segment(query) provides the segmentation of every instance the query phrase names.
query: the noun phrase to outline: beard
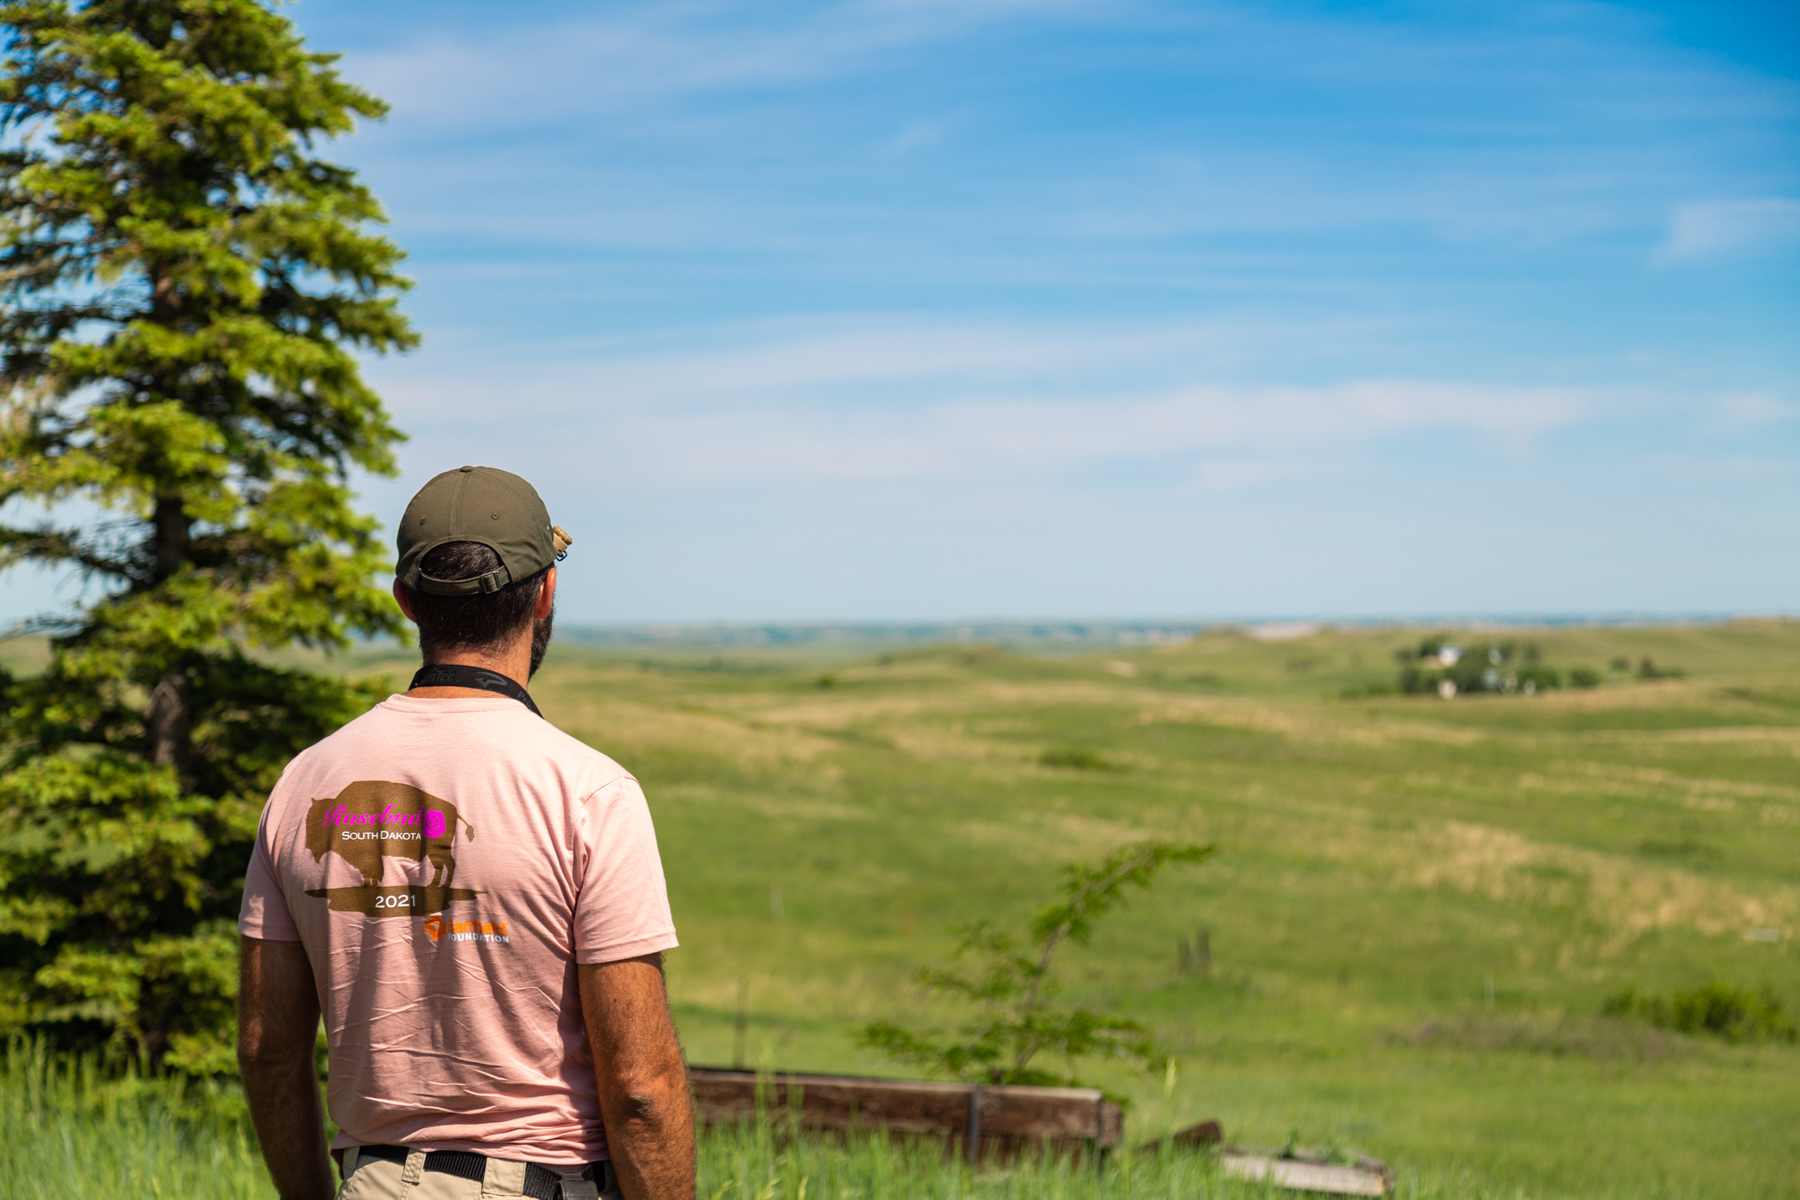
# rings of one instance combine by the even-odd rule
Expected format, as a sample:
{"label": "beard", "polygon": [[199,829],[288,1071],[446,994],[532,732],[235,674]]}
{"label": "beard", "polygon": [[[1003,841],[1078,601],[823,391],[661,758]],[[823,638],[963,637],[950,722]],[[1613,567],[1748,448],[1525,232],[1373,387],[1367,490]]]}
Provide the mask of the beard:
{"label": "beard", "polygon": [[543,660],[552,636],[554,613],[554,605],[542,620],[534,620],[531,632],[531,641],[528,671],[528,680],[536,674]]}

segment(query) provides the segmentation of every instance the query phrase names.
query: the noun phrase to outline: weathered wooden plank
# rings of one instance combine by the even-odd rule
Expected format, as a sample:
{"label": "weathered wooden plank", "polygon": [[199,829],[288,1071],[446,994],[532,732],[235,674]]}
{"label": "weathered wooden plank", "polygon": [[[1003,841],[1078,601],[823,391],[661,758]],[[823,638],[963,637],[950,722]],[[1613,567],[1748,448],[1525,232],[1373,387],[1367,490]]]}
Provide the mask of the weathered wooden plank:
{"label": "weathered wooden plank", "polygon": [[788,1113],[802,1128],[822,1130],[883,1129],[891,1133],[933,1136],[966,1152],[972,1144],[976,1157],[1011,1156],[1036,1150],[1107,1150],[1123,1141],[1123,1112],[1096,1090],[973,1085],[818,1074],[771,1073],[692,1067],[689,1076],[696,1105],[704,1119],[717,1122]]}
{"label": "weathered wooden plank", "polygon": [[1101,1147],[1110,1149],[1122,1144],[1124,1140],[1124,1117],[1123,1108],[1115,1102],[1107,1101],[1102,1098],[1100,1106],[1100,1125],[1096,1143]]}
{"label": "weathered wooden plank", "polygon": [[1388,1193],[1389,1181],[1385,1171],[1370,1167],[1317,1163],[1227,1150],[1220,1157],[1221,1172],[1227,1175],[1252,1181],[1267,1181],[1286,1189],[1331,1195],[1383,1197]]}
{"label": "weathered wooden plank", "polygon": [[[1216,1147],[1223,1142],[1224,1134],[1221,1122],[1216,1119],[1210,1119],[1184,1127],[1168,1136],[1168,1142],[1175,1147],[1187,1149]],[[1145,1153],[1154,1153],[1160,1149],[1159,1143],[1149,1143],[1142,1148]]]}
{"label": "weathered wooden plank", "polygon": [[1106,1108],[1110,1107],[1099,1092],[1077,1092],[1071,1089],[1058,1089],[1050,1095],[1036,1089],[1007,1087],[983,1087],[980,1092],[981,1127],[985,1133],[1106,1140]]}
{"label": "weathered wooden plank", "polygon": [[818,1076],[774,1075],[763,1077],[741,1072],[713,1075],[690,1071],[696,1104],[707,1119],[751,1117],[760,1110],[778,1116],[793,1110],[802,1124],[835,1128],[865,1127],[922,1132],[961,1131],[967,1122],[969,1090],[950,1086],[873,1086],[869,1083]]}

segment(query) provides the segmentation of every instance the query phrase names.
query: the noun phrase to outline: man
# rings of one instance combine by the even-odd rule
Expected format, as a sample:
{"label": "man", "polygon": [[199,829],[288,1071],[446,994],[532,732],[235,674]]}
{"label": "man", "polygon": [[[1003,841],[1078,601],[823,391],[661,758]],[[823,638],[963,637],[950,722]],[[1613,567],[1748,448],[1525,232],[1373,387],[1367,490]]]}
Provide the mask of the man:
{"label": "man", "polygon": [[435,476],[408,505],[400,525],[394,598],[419,630],[424,665],[407,693],[391,697],[292,760],[268,798],[248,870],[241,916],[240,1060],[255,1126],[277,1191],[287,1200],[323,1200],[333,1195],[312,1056],[321,1010],[330,1047],[328,1097],[345,1200],[431,1200],[507,1196],[660,1200],[694,1196],[693,1134],[685,1071],[666,1000],[660,953],[677,945],[649,811],[637,782],[624,768],[543,721],[525,688],[549,644],[559,561],[570,543],[527,481],[499,469],[467,466]]}

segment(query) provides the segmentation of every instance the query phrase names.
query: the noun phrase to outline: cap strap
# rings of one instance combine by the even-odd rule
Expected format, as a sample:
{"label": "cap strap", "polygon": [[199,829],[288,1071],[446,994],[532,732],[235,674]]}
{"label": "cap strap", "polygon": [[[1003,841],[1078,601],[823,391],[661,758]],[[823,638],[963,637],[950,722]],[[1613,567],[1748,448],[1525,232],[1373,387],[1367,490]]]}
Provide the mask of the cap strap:
{"label": "cap strap", "polygon": [[480,576],[455,579],[445,579],[428,574],[421,570],[418,575],[419,579],[432,585],[431,590],[443,594],[456,594],[461,595],[496,592],[511,584],[511,575],[507,568],[503,565]]}

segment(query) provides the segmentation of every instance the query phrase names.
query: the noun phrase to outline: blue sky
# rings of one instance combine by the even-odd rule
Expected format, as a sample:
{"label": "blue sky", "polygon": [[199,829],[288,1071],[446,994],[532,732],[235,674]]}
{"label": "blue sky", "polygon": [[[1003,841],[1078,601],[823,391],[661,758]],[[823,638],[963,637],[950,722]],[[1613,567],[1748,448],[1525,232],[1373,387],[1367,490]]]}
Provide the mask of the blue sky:
{"label": "blue sky", "polygon": [[[302,0],[285,8],[317,48],[343,51],[345,72],[392,103],[389,119],[333,146],[382,196],[418,284],[406,304],[426,340],[420,352],[368,367],[410,440],[399,481],[366,481],[365,503],[390,519],[435,469],[478,460],[527,474],[577,539],[560,594],[564,621],[1800,609],[1800,21],[1786,4],[1234,5],[1012,0],[852,0],[826,5],[384,3]],[[7,609],[71,592],[17,575]]]}

